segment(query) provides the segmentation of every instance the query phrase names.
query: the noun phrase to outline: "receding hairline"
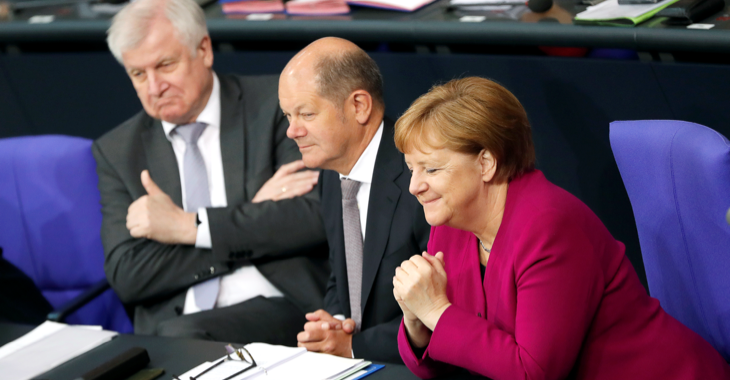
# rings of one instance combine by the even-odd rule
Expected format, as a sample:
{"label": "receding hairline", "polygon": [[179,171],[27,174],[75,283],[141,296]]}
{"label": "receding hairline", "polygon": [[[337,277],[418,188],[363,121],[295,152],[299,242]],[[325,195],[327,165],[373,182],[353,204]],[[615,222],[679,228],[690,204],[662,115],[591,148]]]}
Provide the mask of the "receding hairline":
{"label": "receding hairline", "polygon": [[[297,53],[292,58],[287,64],[282,72],[282,76],[289,75],[296,77],[300,77],[307,69],[314,74],[316,84],[319,73],[317,69],[322,62],[326,59],[334,59],[344,50],[332,48],[332,44],[324,45],[327,41],[332,41],[339,45],[347,46],[346,52],[354,52],[363,50],[350,41],[336,37],[325,37],[314,41]],[[318,51],[320,45],[328,46],[322,51]],[[307,66],[299,66],[305,64]]]}

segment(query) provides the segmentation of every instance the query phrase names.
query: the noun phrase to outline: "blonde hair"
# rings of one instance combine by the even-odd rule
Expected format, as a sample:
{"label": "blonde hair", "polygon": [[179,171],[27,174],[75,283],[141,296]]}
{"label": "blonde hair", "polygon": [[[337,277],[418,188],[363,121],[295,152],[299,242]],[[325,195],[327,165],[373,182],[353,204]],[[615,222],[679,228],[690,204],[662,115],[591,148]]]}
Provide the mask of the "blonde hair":
{"label": "blonde hair", "polygon": [[493,181],[497,182],[508,181],[533,168],[535,164],[535,154],[530,125],[525,111],[518,99],[504,87],[488,79],[477,77],[468,77],[432,87],[429,92],[419,97],[399,119],[395,127],[395,143],[400,152],[407,152],[413,149],[423,150],[424,146],[435,149],[444,148],[467,154],[478,154],[483,150],[490,151],[497,161],[497,167]]}

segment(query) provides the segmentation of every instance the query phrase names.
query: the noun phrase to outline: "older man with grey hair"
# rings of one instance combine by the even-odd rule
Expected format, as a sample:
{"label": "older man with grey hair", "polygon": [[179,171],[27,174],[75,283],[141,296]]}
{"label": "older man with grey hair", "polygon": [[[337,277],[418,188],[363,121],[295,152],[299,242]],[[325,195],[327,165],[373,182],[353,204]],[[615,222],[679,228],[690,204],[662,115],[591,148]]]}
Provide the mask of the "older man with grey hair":
{"label": "older man with grey hair", "polygon": [[94,142],[103,215],[102,236],[107,277],[123,301],[135,306],[135,333],[190,337],[247,343],[257,341],[279,344],[296,344],[296,334],[305,320],[303,312],[321,307],[327,275],[325,239],[317,190],[318,172],[300,170],[304,168],[296,143],[286,138],[287,123],[278,106],[276,77],[219,76],[212,70],[213,53],[202,10],[193,0],[138,0],[125,7],[114,19],[108,33],[109,48],[128,74],[145,109]]}

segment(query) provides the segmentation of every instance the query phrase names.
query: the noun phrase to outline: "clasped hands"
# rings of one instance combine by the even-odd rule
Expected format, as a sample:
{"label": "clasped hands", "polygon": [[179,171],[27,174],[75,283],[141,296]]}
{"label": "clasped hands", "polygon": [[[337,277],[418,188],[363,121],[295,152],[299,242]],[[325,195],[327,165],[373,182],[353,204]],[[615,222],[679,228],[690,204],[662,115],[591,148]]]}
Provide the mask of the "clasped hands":
{"label": "clasped hands", "polygon": [[[133,238],[146,238],[166,244],[183,244],[194,245],[197,237],[196,210],[184,211],[181,207],[177,206],[167,194],[163,192],[151,178],[147,170],[143,170],[141,174],[141,182],[147,193],[136,200],[129,206],[126,221],[126,226]],[[269,200],[276,201],[291,198],[305,194],[312,190],[318,180],[319,173],[315,171],[299,171],[305,167],[303,161],[299,160],[281,166],[277,171],[259,190],[252,200],[252,204]]]}
{"label": "clasped hands", "polygon": [[447,279],[443,257],[443,252],[439,252],[434,256],[424,251],[421,256],[415,255],[405,261],[397,268],[393,278],[394,296],[404,314],[404,324],[409,338],[412,344],[420,348],[427,346],[430,340],[431,334],[444,311],[451,305],[446,294]]}
{"label": "clasped hands", "polygon": [[349,318],[343,321],[335,318],[324,310],[321,309],[305,315],[308,322],[304,324],[304,331],[298,333],[297,338],[299,347],[304,347],[309,351],[326,353],[347,358],[352,358],[352,336],[356,326],[355,321]]}

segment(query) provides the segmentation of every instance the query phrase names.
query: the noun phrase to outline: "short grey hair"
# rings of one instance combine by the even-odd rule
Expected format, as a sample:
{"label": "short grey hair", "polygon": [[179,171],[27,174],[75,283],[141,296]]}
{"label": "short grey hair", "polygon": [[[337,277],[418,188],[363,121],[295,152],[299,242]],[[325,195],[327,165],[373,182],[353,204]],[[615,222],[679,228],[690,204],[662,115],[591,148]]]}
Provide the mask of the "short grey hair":
{"label": "short grey hair", "polygon": [[208,33],[204,12],[194,0],[136,0],[127,5],[113,18],[111,26],[107,32],[107,42],[110,50],[118,62],[123,64],[122,53],[130,49],[136,48],[148,34],[152,23],[161,17],[166,18],[176,30],[180,42],[188,47],[193,58],[196,54],[197,48],[201,41]]}

